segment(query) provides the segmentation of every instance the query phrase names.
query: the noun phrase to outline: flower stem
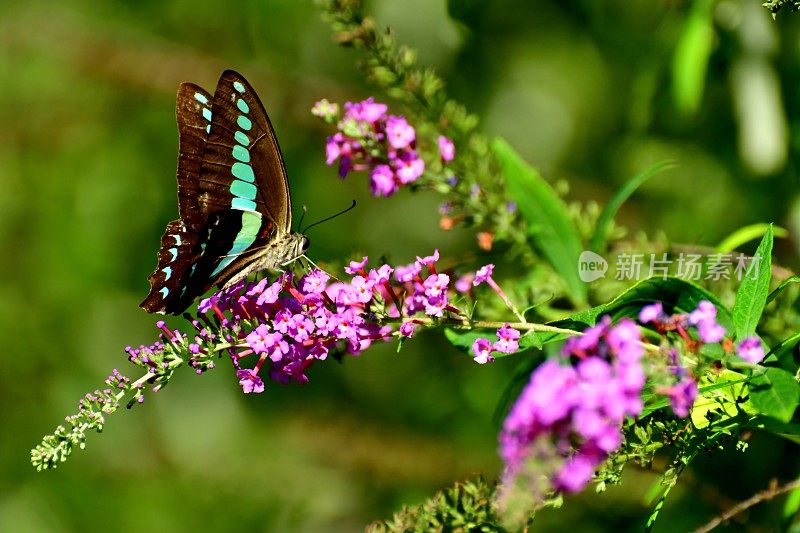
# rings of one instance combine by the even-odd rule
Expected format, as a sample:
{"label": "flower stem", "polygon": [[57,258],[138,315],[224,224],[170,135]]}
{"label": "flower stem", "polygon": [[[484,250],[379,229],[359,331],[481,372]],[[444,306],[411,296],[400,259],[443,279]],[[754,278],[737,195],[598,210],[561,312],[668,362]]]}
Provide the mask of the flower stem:
{"label": "flower stem", "polygon": [[387,323],[395,323],[412,322],[418,324],[430,326],[437,325],[446,325],[464,329],[477,329],[481,328],[492,329],[503,328],[507,323],[509,327],[520,330],[564,334],[572,336],[579,336],[583,334],[578,331],[541,324],[525,322],[515,322],[493,321],[471,320],[467,318],[444,318],[435,320],[429,317],[399,318],[391,317],[387,317],[382,320]]}
{"label": "flower stem", "polygon": [[495,291],[505,304],[515,315],[522,323],[527,323],[527,321],[496,282],[495,282],[490,275],[486,280],[490,287]]}

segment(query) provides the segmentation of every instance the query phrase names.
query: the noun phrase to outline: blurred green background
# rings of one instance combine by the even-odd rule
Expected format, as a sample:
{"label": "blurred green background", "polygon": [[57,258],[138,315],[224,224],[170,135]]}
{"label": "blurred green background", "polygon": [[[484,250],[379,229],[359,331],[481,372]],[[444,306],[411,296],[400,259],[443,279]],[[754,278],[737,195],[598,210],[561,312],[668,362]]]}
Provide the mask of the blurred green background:
{"label": "blurred green background", "polygon": [[[473,232],[437,230],[436,196],[403,192],[388,200],[370,200],[366,178],[358,174],[341,183],[324,161],[325,127],[308,112],[315,99],[354,100],[373,94],[353,66],[358,54],[336,47],[313,2],[293,0],[67,0],[51,1],[3,0],[0,10],[0,333],[5,344],[0,380],[0,531],[356,530],[457,480],[482,471],[491,479],[498,473],[493,409],[517,360],[479,367],[433,334],[423,335],[397,355],[393,346],[377,346],[360,357],[316,366],[306,387],[270,385],[262,396],[243,396],[225,361],[204,377],[183,372],[142,406],[110,417],[103,437],[92,435],[85,449],[56,471],[38,474],[28,464],[28,450],[115,367],[129,371],[122,347],[154,339],[153,318],[140,309],[164,224],[177,214],[174,176],[177,146],[173,96],[180,81],[195,81],[211,91],[224,68],[238,69],[254,84],[270,113],[286,157],[295,207],[307,204],[312,221],[359,200],[357,210],[311,231],[312,259],[339,262],[362,252],[404,263],[437,247],[454,257],[474,250]],[[800,18],[787,13],[774,23],[757,0],[619,0],[595,1],[383,0],[372,3],[379,24],[390,26],[447,80],[449,91],[481,116],[487,132],[504,136],[552,181],[568,180],[571,198],[605,200],[627,178],[656,161],[673,157],[680,166],[646,184],[622,211],[624,224],[678,241],[712,245],[743,224],[772,220],[800,235],[796,158],[800,147]],[[756,436],[747,455],[730,452],[701,459],[672,494],[659,527],[665,532],[697,526],[734,502],[764,488],[771,477],[797,475],[796,446]],[[626,483],[603,496],[570,498],[566,512],[543,512],[541,529],[640,530],[648,512],[644,497],[657,475],[628,469]],[[774,504],[752,511],[747,528],[768,528],[781,513]],[[798,263],[792,239],[778,245],[779,262]]]}

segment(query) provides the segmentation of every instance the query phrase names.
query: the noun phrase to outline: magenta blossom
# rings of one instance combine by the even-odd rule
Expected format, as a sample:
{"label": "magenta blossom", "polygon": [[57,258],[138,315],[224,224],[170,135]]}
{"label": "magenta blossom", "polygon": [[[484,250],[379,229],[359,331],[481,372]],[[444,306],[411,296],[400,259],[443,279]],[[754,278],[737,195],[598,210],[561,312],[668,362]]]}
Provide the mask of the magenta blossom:
{"label": "magenta blossom", "polygon": [[742,340],[738,345],[736,349],[737,355],[746,361],[755,364],[759,363],[765,358],[765,351],[759,338],[755,336],[751,336]]}
{"label": "magenta blossom", "polygon": [[392,195],[397,191],[398,187],[395,181],[395,175],[390,166],[385,164],[375,166],[370,175],[370,186],[373,196],[382,196],[387,197]]}
{"label": "magenta blossom", "polygon": [[494,266],[493,264],[487,264],[479,269],[475,274],[474,280],[472,282],[475,287],[487,281],[491,278],[493,272]]}
{"label": "magenta blossom", "polygon": [[410,126],[404,117],[400,116],[389,116],[386,122],[386,136],[391,147],[397,150],[407,148],[410,144],[414,142],[416,135],[414,128]]}
{"label": "magenta blossom", "polygon": [[449,162],[453,160],[455,155],[455,149],[454,144],[451,140],[444,136],[440,135],[437,140],[441,159],[445,162]]}
{"label": "magenta blossom", "polygon": [[491,354],[493,350],[492,344],[488,339],[482,338],[477,338],[472,345],[472,350],[475,361],[480,364],[485,364],[489,362],[493,362],[494,358]]}

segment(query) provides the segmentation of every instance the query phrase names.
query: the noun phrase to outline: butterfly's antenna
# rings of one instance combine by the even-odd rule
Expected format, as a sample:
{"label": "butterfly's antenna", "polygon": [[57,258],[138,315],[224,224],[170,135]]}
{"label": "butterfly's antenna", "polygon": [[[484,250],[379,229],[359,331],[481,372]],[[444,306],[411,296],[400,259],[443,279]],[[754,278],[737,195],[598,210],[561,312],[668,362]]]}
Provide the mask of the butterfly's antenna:
{"label": "butterfly's antenna", "polygon": [[307,207],[308,206],[304,205],[302,207],[302,213],[298,224],[298,228],[302,227],[302,223],[306,214],[307,214]]}
{"label": "butterfly's antenna", "polygon": [[330,220],[344,214],[349,211],[356,207],[356,200],[354,199],[349,207],[343,210],[325,218],[321,220],[311,224],[301,231],[304,235],[310,228],[322,223]]}

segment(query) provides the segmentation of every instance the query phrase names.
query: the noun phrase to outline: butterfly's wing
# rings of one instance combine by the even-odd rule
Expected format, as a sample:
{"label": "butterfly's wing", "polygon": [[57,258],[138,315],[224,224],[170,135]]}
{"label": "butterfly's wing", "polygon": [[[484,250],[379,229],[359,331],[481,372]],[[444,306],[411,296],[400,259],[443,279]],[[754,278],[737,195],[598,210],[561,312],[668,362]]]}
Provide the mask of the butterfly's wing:
{"label": "butterfly's wing", "polygon": [[[211,129],[203,156],[199,180],[198,207],[208,221],[208,247],[203,251],[202,264],[197,267],[197,276],[207,276],[208,284],[224,285],[232,278],[248,268],[254,260],[261,260],[260,269],[280,266],[264,259],[273,246],[286,240],[291,232],[291,201],[286,172],[281,152],[270,120],[257,94],[244,77],[230,69],[223,73],[218,83],[212,103],[213,113]],[[279,261],[281,254],[274,254]]]}
{"label": "butterfly's wing", "polygon": [[[214,284],[225,285],[257,269],[278,267],[288,258],[293,258],[302,241],[291,233],[291,202],[283,159],[270,121],[255,91],[241,75],[230,70],[223,73],[209,107],[187,89],[186,93],[202,104],[199,117],[211,117],[210,129],[202,129],[208,124],[188,121],[197,119],[197,113],[186,113],[187,120],[181,121],[180,106],[189,104],[179,96],[179,125],[185,124],[186,133],[181,129],[181,158],[179,162],[179,201],[183,226],[172,225],[173,234],[179,229],[187,234],[182,240],[194,245],[178,258],[182,275],[173,288],[161,273],[165,267],[172,269],[172,242],[165,233],[159,255],[159,268],[151,277],[151,293],[141,306],[149,311],[179,313]],[[184,150],[184,136],[187,148],[200,146],[204,130],[207,134],[199,160],[196,151]]]}
{"label": "butterfly's wing", "polygon": [[213,99],[213,114],[211,132],[204,152],[200,177],[198,202],[200,210],[209,218],[213,214],[232,209],[258,212],[273,223],[278,235],[289,234],[291,225],[291,203],[287,177],[280,149],[268,115],[256,93],[244,77],[231,70],[224,72],[219,81]]}
{"label": "butterfly's wing", "polygon": [[179,207],[180,217],[191,231],[200,232],[206,223],[203,213],[198,209],[197,198],[199,189],[201,168],[212,121],[212,96],[202,88],[192,83],[181,83],[178,92],[176,106],[176,115],[179,132],[179,153],[177,175]]}
{"label": "butterfly's wing", "polygon": [[204,231],[205,220],[197,205],[200,172],[211,123],[212,96],[199,86],[189,83],[182,83],[179,88],[176,101],[176,115],[179,133],[179,152],[177,173],[178,195],[180,219],[167,224],[158,254],[158,266],[149,278],[151,289],[147,297],[140,305],[149,312],[163,312],[168,308],[182,305],[181,298],[182,289],[190,276],[195,255],[200,243],[200,232]]}

